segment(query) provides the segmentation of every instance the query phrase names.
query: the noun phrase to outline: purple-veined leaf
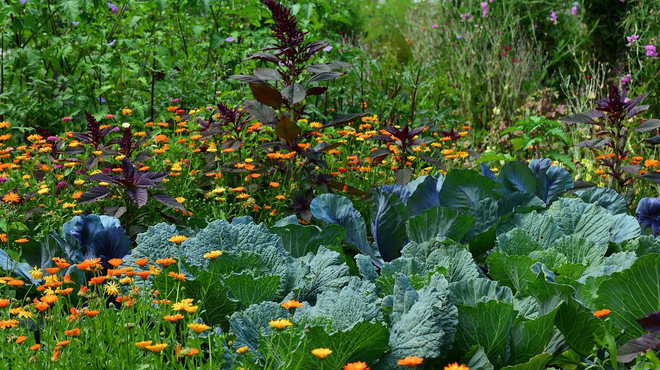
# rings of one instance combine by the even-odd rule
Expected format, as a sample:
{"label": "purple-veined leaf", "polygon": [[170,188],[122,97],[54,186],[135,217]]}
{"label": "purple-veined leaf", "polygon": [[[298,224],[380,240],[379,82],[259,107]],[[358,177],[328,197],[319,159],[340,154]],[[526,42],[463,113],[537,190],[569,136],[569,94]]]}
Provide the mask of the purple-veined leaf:
{"label": "purple-veined leaf", "polygon": [[280,72],[275,69],[265,68],[256,68],[253,72],[255,76],[265,81],[273,80],[277,81],[281,81],[282,79]]}
{"label": "purple-veined leaf", "polygon": [[146,177],[156,183],[161,181],[166,178],[169,174],[168,172],[158,171],[150,172],[152,171],[138,171],[138,176],[142,175],[142,176]]}
{"label": "purple-veined leaf", "polygon": [[249,82],[255,83],[264,84],[268,85],[268,83],[260,78],[254,76],[244,75],[232,75],[229,77],[238,80],[242,82],[251,83]]}
{"label": "purple-veined leaf", "polygon": [[263,124],[272,126],[276,124],[278,120],[278,116],[276,112],[271,108],[266,105],[259,102],[255,100],[246,100],[245,103],[247,109],[257,120]]}
{"label": "purple-veined leaf", "polygon": [[303,101],[306,96],[306,89],[301,85],[296,83],[285,87],[281,90],[281,96],[291,104],[297,104]]}
{"label": "purple-veined leaf", "polygon": [[594,124],[598,124],[598,122],[594,121],[590,116],[585,113],[579,113],[577,114],[563,117],[558,120],[560,121],[570,123],[575,123]]}
{"label": "purple-veined leaf", "polygon": [[351,65],[347,63],[338,61],[333,61],[326,63],[330,68],[334,70],[339,69],[347,68],[351,67]]}
{"label": "purple-veined leaf", "polygon": [[266,105],[278,110],[281,106],[283,102],[282,96],[279,91],[269,85],[267,85],[250,82],[249,86],[252,92],[254,98],[259,102]]}
{"label": "purple-veined leaf", "polygon": [[136,176],[136,170],[132,163],[129,159],[125,157],[122,161],[121,167],[122,169],[122,176],[130,182],[133,182]]}
{"label": "purple-veined leaf", "polygon": [[111,194],[112,192],[111,190],[103,186],[93,186],[88,189],[85,193],[83,193],[77,201],[78,204],[82,204],[91,203],[95,201],[103,198]]}
{"label": "purple-veined leaf", "polygon": [[660,127],[660,119],[651,119],[642,123],[635,128],[636,133],[637,132],[646,132],[651,131]]}
{"label": "purple-veined leaf", "polygon": [[[334,149],[341,146],[344,143],[338,142],[337,142],[328,145],[327,143],[323,142],[324,143],[319,143],[318,145],[314,147],[314,151],[321,152],[326,152],[330,150]],[[325,144],[322,146],[320,145]]]}
{"label": "purple-veined leaf", "polygon": [[390,150],[387,148],[379,148],[370,153],[369,156],[375,163],[379,163],[383,161],[390,153]]}
{"label": "purple-veined leaf", "polygon": [[275,131],[276,135],[285,141],[290,144],[296,139],[301,132],[301,130],[298,125],[287,118],[285,118],[280,121],[276,124]]}
{"label": "purple-veined leaf", "polygon": [[660,346],[660,338],[653,334],[645,333],[639,338],[635,338],[631,339],[622,346],[617,349],[617,362],[624,363],[628,363],[634,361],[637,357],[637,355],[645,353],[659,346]]}
{"label": "purple-veined leaf", "polygon": [[629,173],[634,175],[638,175],[641,168],[640,165],[629,165],[627,166],[622,166],[621,168],[624,172]]}
{"label": "purple-veined leaf", "polygon": [[308,88],[306,91],[306,95],[309,96],[321,95],[326,92],[328,88],[325,86],[315,86]]}
{"label": "purple-veined leaf", "polygon": [[90,175],[88,178],[89,181],[106,182],[114,184],[117,183],[115,176],[111,174],[101,173],[97,173],[99,174]]}
{"label": "purple-veined leaf", "polygon": [[660,183],[660,173],[654,172],[645,172],[641,177],[645,179],[649,180],[653,182]]}
{"label": "purple-veined leaf", "polygon": [[180,211],[184,211],[186,210],[184,206],[173,197],[167,194],[163,193],[153,193],[155,194],[151,194],[152,198],[156,200],[162,204],[168,207],[180,210]]}
{"label": "purple-veined leaf", "polygon": [[394,171],[394,175],[396,180],[396,183],[403,186],[407,185],[410,181],[412,177],[413,172],[412,170],[407,168],[402,168],[404,169],[398,169]]}
{"label": "purple-veined leaf", "polygon": [[83,160],[83,163],[87,169],[90,169],[95,168],[99,161],[99,158],[95,156],[93,157],[88,157]]}
{"label": "purple-veined leaf", "polygon": [[643,329],[655,334],[660,335],[660,311],[655,312],[646,314],[644,318],[635,320],[641,325]]}
{"label": "purple-veined leaf", "polygon": [[627,117],[630,118],[636,115],[649,109],[650,107],[650,105],[639,105],[641,106],[637,106],[632,109],[627,113]]}
{"label": "purple-veined leaf", "polygon": [[127,210],[126,207],[120,206],[112,206],[104,208],[104,215],[116,218],[120,218]]}
{"label": "purple-veined leaf", "polygon": [[359,118],[366,116],[368,113],[352,113],[350,114],[342,114],[335,117],[328,122],[322,127],[324,128],[331,127],[336,125],[348,123],[353,121]]}
{"label": "purple-veined leaf", "polygon": [[311,73],[321,73],[330,72],[333,70],[326,64],[313,64],[306,67],[307,71]]}
{"label": "purple-veined leaf", "polygon": [[608,144],[611,140],[608,138],[603,138],[601,139],[595,139],[583,141],[579,143],[575,144],[575,145],[579,147],[598,148]]}
{"label": "purple-veined leaf", "polygon": [[369,137],[370,140],[378,140],[386,142],[393,142],[397,141],[390,136],[380,134],[382,135],[377,135]]}
{"label": "purple-veined leaf", "polygon": [[143,173],[138,173],[133,182],[132,181],[132,186],[134,186],[140,188],[151,188],[156,186],[156,183],[147,176],[146,173],[142,172]]}
{"label": "purple-veined leaf", "polygon": [[658,136],[655,136],[644,140],[654,145],[656,145],[660,144],[660,135],[656,135]]}
{"label": "purple-veined leaf", "polygon": [[309,79],[308,83],[325,81],[334,79],[344,74],[345,73],[339,72],[326,72],[317,74],[316,75]]}
{"label": "purple-veined leaf", "polygon": [[249,59],[255,59],[276,63],[280,60],[274,55],[269,53],[261,52],[251,54],[248,58]]}
{"label": "purple-veined leaf", "polygon": [[646,98],[649,94],[648,92],[640,95],[632,99],[625,103],[624,104],[624,110],[628,112],[629,112],[633,109]]}
{"label": "purple-veined leaf", "polygon": [[133,201],[137,204],[138,208],[140,208],[146,204],[148,200],[148,193],[146,189],[144,188],[134,188],[130,189],[127,189],[126,192]]}
{"label": "purple-veined leaf", "polygon": [[435,158],[430,156],[420,155],[418,157],[424,160],[433,166],[442,170],[445,170],[446,172],[446,168],[443,163],[439,160]]}

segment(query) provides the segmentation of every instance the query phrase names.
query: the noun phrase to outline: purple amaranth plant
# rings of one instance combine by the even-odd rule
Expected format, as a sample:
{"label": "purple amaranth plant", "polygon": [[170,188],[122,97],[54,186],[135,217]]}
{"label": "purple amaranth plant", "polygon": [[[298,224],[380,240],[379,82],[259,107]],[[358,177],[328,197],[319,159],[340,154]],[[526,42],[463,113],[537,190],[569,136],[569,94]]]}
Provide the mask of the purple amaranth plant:
{"label": "purple amaranth plant", "polygon": [[[639,105],[649,93],[644,93],[632,99],[627,99],[625,93],[615,86],[611,86],[609,96],[605,99],[595,101],[597,107],[592,110],[560,118],[562,122],[597,125],[604,129],[595,133],[598,138],[581,142],[577,146],[595,149],[601,151],[608,150],[610,155],[602,155],[601,164],[609,169],[608,173],[611,177],[611,187],[621,193],[638,176],[640,169],[639,165],[622,166],[622,161],[629,155],[628,141],[631,131],[626,126],[626,122],[633,117],[649,109],[651,105]],[[636,126],[634,131],[640,133],[652,131],[660,127],[660,119],[649,119]],[[652,173],[640,176],[651,181],[660,182],[660,173]]]}

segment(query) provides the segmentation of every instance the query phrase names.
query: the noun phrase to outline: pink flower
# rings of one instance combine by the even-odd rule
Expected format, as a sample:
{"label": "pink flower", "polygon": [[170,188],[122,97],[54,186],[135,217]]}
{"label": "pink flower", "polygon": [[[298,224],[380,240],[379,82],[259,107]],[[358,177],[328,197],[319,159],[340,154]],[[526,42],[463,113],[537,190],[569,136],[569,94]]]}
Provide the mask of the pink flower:
{"label": "pink flower", "polygon": [[61,120],[61,121],[66,122],[70,122],[73,120],[69,117],[63,117]]}
{"label": "pink flower", "polygon": [[434,24],[430,27],[433,28],[437,28],[438,26],[438,24]]}
{"label": "pink flower", "polygon": [[646,45],[645,48],[646,52],[647,51],[646,55],[650,57],[657,57],[658,55],[656,48],[654,45]]}
{"label": "pink flower", "polygon": [[114,115],[110,114],[107,114],[104,116],[108,119],[110,119],[114,118]]}

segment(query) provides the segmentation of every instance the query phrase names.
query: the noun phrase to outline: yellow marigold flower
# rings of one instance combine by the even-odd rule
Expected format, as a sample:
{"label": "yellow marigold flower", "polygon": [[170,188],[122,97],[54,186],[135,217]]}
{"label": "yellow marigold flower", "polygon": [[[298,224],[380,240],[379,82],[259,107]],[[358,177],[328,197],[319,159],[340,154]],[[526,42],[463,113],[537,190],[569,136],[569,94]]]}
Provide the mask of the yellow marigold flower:
{"label": "yellow marigold flower", "polygon": [[128,115],[132,113],[133,112],[132,109],[130,109],[124,108],[126,109],[122,109],[122,114],[124,115]]}
{"label": "yellow marigold flower", "polygon": [[236,351],[236,353],[241,354],[243,354],[247,352],[248,348],[247,346],[245,346],[238,348]]}
{"label": "yellow marigold flower", "polygon": [[295,300],[289,300],[285,302],[280,305],[286,309],[296,308],[299,307],[303,307],[303,305],[302,303]]}
{"label": "yellow marigold flower", "polygon": [[160,274],[161,270],[153,265],[149,265],[149,270],[152,275],[157,276]]}
{"label": "yellow marigold flower", "polygon": [[322,360],[324,359],[332,353],[332,350],[331,350],[327,348],[318,348],[313,350],[312,349],[312,354]]}
{"label": "yellow marigold flower", "polygon": [[612,312],[608,309],[602,309],[597,311],[592,315],[599,318],[601,318],[605,317],[611,313]]}
{"label": "yellow marigold flower", "polygon": [[[156,260],[156,263],[164,267],[168,267],[170,265],[177,262],[176,261],[176,260],[170,257],[168,257],[168,258]],[[173,241],[171,237],[169,241]],[[153,274],[153,271],[152,272]]]}
{"label": "yellow marigold flower", "polygon": [[192,305],[193,299],[183,299],[183,300],[172,305],[172,310],[176,311],[180,311],[185,309],[185,307],[192,307]]}
{"label": "yellow marigold flower", "polygon": [[272,327],[280,331],[289,326],[291,326],[293,325],[289,320],[285,319],[281,319],[277,320],[271,321],[270,320],[269,325]]}
{"label": "yellow marigold flower", "polygon": [[75,203],[71,203],[65,202],[62,207],[64,209],[73,208],[77,205]]}
{"label": "yellow marigold flower", "polygon": [[146,349],[154,353],[158,353],[168,346],[168,344],[164,343],[162,344],[158,344],[147,346],[146,345]]}
{"label": "yellow marigold flower", "polygon": [[180,203],[184,203],[186,200],[186,198],[182,197],[176,197],[178,198],[174,198]]}
{"label": "yellow marigold flower", "polygon": [[309,124],[311,128],[318,129],[322,127],[323,125],[321,123],[317,122],[312,122]]}
{"label": "yellow marigold flower", "polygon": [[203,257],[209,259],[213,260],[222,255],[223,254],[221,251],[215,250],[204,254]]}
{"label": "yellow marigold flower", "polygon": [[43,188],[39,190],[38,189],[38,194],[42,195],[47,194],[49,193],[49,189],[47,188]]}
{"label": "yellow marigold flower", "polygon": [[172,236],[168,241],[172,242],[178,245],[179,245],[183,242],[188,239],[186,236],[180,235],[174,235],[176,236]]}
{"label": "yellow marigold flower", "polygon": [[211,328],[210,326],[203,324],[195,323],[191,323],[187,325],[190,329],[191,329],[197,334],[199,334]]}
{"label": "yellow marigold flower", "polygon": [[115,282],[109,282],[111,283],[106,283],[106,285],[104,287],[105,291],[107,294],[117,296],[119,293],[119,288]]}
{"label": "yellow marigold flower", "polygon": [[414,357],[405,357],[404,359],[400,359],[397,363],[399,365],[405,366],[411,368],[421,364],[423,362],[423,358],[421,358],[416,356],[412,356]]}
{"label": "yellow marigold flower", "polygon": [[149,341],[145,341],[137,342],[135,344],[136,346],[142,349],[145,349],[152,344],[152,341],[150,339]]}
{"label": "yellow marigold flower", "polygon": [[41,269],[36,266],[34,266],[30,272],[30,274],[34,280],[38,280],[42,278],[43,275],[43,271]]}
{"label": "yellow marigold flower", "polygon": [[444,367],[444,370],[469,370],[469,369],[466,365],[462,364],[460,365],[457,363],[451,363]]}

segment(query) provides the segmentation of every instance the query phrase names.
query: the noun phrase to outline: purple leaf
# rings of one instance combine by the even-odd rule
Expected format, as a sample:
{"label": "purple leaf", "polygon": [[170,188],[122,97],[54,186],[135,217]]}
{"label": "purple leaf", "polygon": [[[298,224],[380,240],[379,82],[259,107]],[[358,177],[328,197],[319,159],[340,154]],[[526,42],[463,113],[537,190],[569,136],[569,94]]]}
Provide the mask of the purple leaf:
{"label": "purple leaf", "polygon": [[651,313],[647,314],[646,313],[646,317],[639,319],[635,320],[641,325],[643,329],[655,334],[660,335],[660,311]]}
{"label": "purple leaf", "polygon": [[94,186],[89,188],[86,192],[81,195],[77,202],[78,204],[82,204],[91,203],[95,201],[103,198],[107,196],[112,193],[109,189],[103,186]]}
{"label": "purple leaf", "polygon": [[153,199],[154,199],[166,206],[172,208],[177,209],[181,211],[185,211],[186,210],[183,205],[176,200],[176,199],[169,195],[164,193],[155,193],[151,195]]}
{"label": "purple leaf", "polygon": [[132,189],[127,189],[126,192],[129,196],[138,206],[138,208],[141,208],[142,206],[146,205],[148,198],[148,193],[146,189],[142,188],[134,188]]}
{"label": "purple leaf", "polygon": [[623,363],[629,363],[636,359],[638,354],[647,352],[659,346],[660,346],[660,338],[653,334],[645,333],[639,338],[631,339],[617,350],[617,361]]}

